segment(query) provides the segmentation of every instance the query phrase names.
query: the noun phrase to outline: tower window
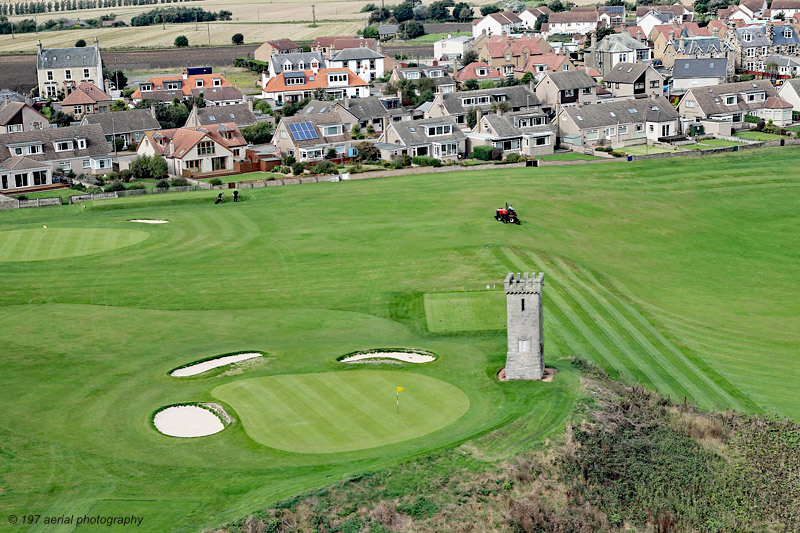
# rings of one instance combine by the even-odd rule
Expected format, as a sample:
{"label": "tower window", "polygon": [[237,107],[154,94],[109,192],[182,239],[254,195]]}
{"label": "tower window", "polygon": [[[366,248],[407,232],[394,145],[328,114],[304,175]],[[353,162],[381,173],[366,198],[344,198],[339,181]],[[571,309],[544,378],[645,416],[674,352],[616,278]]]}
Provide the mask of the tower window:
{"label": "tower window", "polygon": [[521,299],[521,311],[525,311],[525,298]]}
{"label": "tower window", "polygon": [[530,340],[528,339],[519,339],[518,346],[519,347],[518,351],[524,353],[530,352]]}

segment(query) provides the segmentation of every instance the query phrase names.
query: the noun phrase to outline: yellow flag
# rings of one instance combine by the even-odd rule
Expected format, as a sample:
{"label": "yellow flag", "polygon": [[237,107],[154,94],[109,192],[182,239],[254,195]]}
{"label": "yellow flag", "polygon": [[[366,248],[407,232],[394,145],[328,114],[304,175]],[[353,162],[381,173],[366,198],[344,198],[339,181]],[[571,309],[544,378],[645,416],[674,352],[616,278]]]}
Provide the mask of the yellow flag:
{"label": "yellow flag", "polygon": [[400,386],[396,387],[396,389],[398,393],[403,391],[405,389],[402,387],[398,387]]}
{"label": "yellow flag", "polygon": [[45,225],[43,225],[43,229],[47,229],[47,226]]}

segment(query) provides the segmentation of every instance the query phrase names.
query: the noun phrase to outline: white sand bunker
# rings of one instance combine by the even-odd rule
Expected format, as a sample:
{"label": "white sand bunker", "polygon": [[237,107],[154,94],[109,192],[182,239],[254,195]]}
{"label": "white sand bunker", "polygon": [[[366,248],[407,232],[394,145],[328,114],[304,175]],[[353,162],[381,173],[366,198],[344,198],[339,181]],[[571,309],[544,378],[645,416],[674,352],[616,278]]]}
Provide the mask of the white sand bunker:
{"label": "white sand bunker", "polygon": [[223,430],[225,426],[220,418],[210,410],[196,405],[171,406],[156,413],[153,422],[158,431],[165,435],[177,437],[200,437],[214,434]]}
{"label": "white sand bunker", "polygon": [[170,375],[174,377],[187,377],[197,375],[212,369],[254,358],[264,356],[261,353],[253,352],[251,353],[244,353],[232,355],[211,359],[172,371]]}
{"label": "white sand bunker", "polygon": [[132,222],[136,223],[153,224],[164,224],[169,222],[168,220],[160,219],[133,219],[129,221]]}
{"label": "white sand bunker", "polygon": [[355,354],[341,359],[341,362],[348,363],[353,363],[367,360],[371,360],[368,362],[378,362],[388,359],[411,363],[426,363],[434,361],[436,359],[433,355],[421,353],[409,352],[367,352]]}

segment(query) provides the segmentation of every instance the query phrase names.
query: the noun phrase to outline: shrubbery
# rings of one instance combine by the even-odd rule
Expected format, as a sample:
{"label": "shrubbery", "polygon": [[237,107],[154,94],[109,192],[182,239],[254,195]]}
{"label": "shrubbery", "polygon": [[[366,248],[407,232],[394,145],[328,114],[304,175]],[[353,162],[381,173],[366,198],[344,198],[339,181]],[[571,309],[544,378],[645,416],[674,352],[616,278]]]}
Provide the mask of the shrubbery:
{"label": "shrubbery", "polygon": [[219,178],[214,178],[210,180],[210,184],[213,186],[217,186],[222,185],[222,180]]}
{"label": "shrubbery", "polygon": [[488,161],[490,160],[491,154],[493,147],[489,146],[477,146],[473,148],[472,157],[479,160]]}
{"label": "shrubbery", "polygon": [[170,186],[169,182],[165,179],[162,179],[157,182],[156,187],[156,188],[165,189],[169,188]]}
{"label": "shrubbery", "polygon": [[517,153],[512,153],[507,156],[506,161],[510,163],[515,163],[520,162],[525,160],[525,157]]}
{"label": "shrubbery", "polygon": [[412,158],[413,164],[420,166],[424,166],[441,167],[442,164],[440,160],[436,158],[428,156],[416,156]]}
{"label": "shrubbery", "polygon": [[313,167],[310,171],[314,174],[333,174],[337,173],[337,166],[330,161],[322,161]]}
{"label": "shrubbery", "polygon": [[117,192],[126,190],[126,188],[123,182],[119,181],[114,181],[105,187],[104,191],[107,192]]}
{"label": "shrubbery", "polygon": [[172,179],[170,183],[171,186],[176,187],[182,187],[189,186],[190,184],[186,178],[182,177],[177,177],[173,179]]}
{"label": "shrubbery", "polygon": [[307,166],[303,163],[297,162],[292,165],[292,172],[295,176],[299,176],[303,174],[306,167]]}

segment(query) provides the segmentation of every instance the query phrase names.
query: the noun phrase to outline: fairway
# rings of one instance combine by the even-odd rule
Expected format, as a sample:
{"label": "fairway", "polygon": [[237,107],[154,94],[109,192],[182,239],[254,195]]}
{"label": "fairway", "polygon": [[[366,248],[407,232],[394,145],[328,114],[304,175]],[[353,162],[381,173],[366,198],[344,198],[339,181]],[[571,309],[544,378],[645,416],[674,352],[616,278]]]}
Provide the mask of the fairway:
{"label": "fairway", "polygon": [[[365,449],[417,438],[442,428],[454,422],[466,412],[469,406],[469,398],[457,388],[440,380],[417,374],[387,371],[360,370],[356,371],[295,375],[284,375],[237,381],[214,389],[212,394],[235,408],[248,435],[265,446],[300,453],[332,453]],[[395,389],[402,385],[401,408],[397,413]]]}
{"label": "fairway", "polygon": [[0,261],[35,261],[67,258],[105,252],[132,245],[147,239],[149,235],[146,231],[115,229],[85,228],[47,228],[38,228],[0,232]]}
{"label": "fairway", "polygon": [[461,331],[488,330],[496,330],[505,328],[506,322],[506,309],[505,294],[501,291],[487,291],[477,292],[427,293],[423,296],[427,327],[430,332]]}
{"label": "fairway", "polygon": [[[450,172],[243,190],[241,202],[214,205],[215,191],[147,195],[55,207],[0,211],[0,255],[4,284],[0,296],[0,401],[9,408],[0,411],[0,498],[7,513],[77,514],[93,511],[144,516],[140,531],[211,531],[299,493],[464,445],[475,457],[502,461],[558,438],[585,399],[578,371],[567,358],[578,354],[615,376],[697,406],[800,418],[800,300],[797,281],[800,277],[800,148],[786,147],[741,151],[700,157]],[[497,381],[507,350],[502,282],[509,272],[544,271],[543,303],[545,363],[559,371],[551,383]],[[195,438],[168,437],[155,430],[152,415],[164,405],[220,403],[232,419],[222,432]],[[435,362],[344,364],[336,358],[381,347],[435,353]],[[171,377],[170,371],[213,356],[256,352],[265,356],[186,377]],[[521,227],[496,223],[490,214],[507,200],[523,215]],[[400,415],[394,413],[394,387],[402,386]],[[134,219],[170,220],[160,225],[131,223]]]}

